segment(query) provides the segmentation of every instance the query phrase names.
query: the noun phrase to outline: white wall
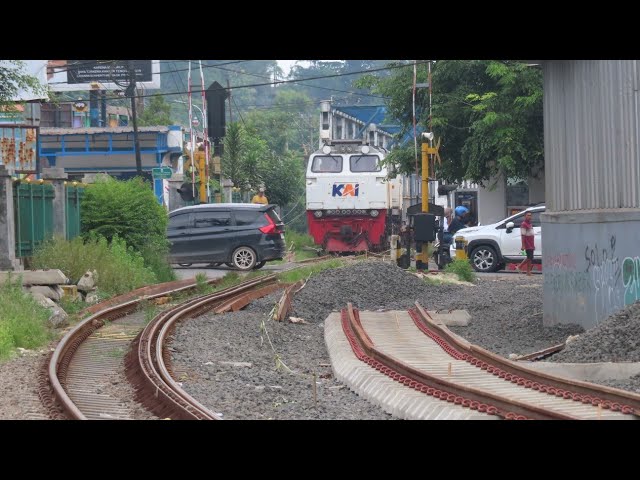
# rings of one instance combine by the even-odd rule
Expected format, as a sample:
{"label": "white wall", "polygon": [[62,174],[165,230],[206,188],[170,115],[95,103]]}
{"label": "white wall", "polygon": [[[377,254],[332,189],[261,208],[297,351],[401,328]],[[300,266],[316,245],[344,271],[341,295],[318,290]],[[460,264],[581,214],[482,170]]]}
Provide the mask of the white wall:
{"label": "white wall", "polygon": [[539,179],[532,177],[528,178],[529,192],[529,203],[540,203],[545,201],[545,179],[544,172],[542,172]]}
{"label": "white wall", "polygon": [[486,182],[485,187],[478,187],[478,222],[482,225],[486,225],[498,222],[506,217],[506,182],[503,176],[493,178]]}

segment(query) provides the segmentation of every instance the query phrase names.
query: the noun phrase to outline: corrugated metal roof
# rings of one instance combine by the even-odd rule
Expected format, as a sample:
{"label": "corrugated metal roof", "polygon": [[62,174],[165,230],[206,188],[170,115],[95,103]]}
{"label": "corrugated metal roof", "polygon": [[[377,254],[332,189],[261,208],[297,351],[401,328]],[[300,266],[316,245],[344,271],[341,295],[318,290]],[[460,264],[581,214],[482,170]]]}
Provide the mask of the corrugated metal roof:
{"label": "corrugated metal roof", "polygon": [[[82,134],[118,133],[133,133],[133,127],[127,127],[99,127],[77,128],[57,128],[49,127],[40,129],[40,135],[59,135]],[[152,132],[165,133],[169,131],[169,126],[149,126],[147,127],[138,127],[138,132]]]}

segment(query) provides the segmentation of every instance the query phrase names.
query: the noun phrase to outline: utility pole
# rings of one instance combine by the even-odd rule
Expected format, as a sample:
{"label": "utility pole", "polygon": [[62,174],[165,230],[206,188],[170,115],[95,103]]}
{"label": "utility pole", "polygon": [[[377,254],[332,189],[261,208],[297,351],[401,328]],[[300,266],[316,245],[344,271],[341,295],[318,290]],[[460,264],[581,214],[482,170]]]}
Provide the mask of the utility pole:
{"label": "utility pole", "polygon": [[136,101],[136,82],[134,65],[132,60],[128,60],[128,65],[130,80],[129,84],[126,90],[126,95],[131,98],[132,118],[134,134],[134,143],[137,175],[141,177],[143,173],[142,170],[140,149],[137,124]]}
{"label": "utility pole", "polygon": [[233,122],[232,115],[232,102],[230,84],[228,77],[227,80],[227,88],[229,95],[229,120],[231,124]]}

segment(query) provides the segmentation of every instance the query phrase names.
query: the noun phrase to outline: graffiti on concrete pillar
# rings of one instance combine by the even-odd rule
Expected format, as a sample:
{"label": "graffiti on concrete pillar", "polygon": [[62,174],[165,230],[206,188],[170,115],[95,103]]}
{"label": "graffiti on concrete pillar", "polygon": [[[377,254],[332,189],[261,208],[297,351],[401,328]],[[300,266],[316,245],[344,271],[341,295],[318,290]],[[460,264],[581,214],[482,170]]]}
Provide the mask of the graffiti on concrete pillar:
{"label": "graffiti on concrete pillar", "polygon": [[614,311],[623,307],[621,296],[616,290],[619,284],[622,271],[621,264],[615,251],[616,241],[615,235],[611,235],[608,244],[603,247],[599,247],[597,243],[592,247],[587,245],[585,249],[585,259],[587,264],[586,271],[590,276],[594,290],[595,312],[596,321],[600,321]]}
{"label": "graffiti on concrete pillar", "polygon": [[631,304],[640,299],[640,257],[636,256],[637,257],[626,257],[623,262],[622,267],[622,274],[625,291],[624,296],[624,301],[625,305]]}

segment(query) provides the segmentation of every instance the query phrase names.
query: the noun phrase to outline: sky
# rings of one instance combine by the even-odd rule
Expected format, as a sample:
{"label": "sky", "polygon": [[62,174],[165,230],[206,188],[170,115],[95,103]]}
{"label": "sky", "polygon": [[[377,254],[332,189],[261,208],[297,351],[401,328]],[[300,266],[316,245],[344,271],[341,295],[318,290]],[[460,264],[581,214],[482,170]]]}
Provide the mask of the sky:
{"label": "sky", "polygon": [[285,77],[289,74],[290,70],[294,65],[297,60],[277,60],[278,64],[282,69]]}

